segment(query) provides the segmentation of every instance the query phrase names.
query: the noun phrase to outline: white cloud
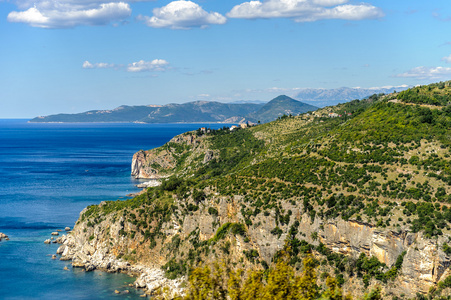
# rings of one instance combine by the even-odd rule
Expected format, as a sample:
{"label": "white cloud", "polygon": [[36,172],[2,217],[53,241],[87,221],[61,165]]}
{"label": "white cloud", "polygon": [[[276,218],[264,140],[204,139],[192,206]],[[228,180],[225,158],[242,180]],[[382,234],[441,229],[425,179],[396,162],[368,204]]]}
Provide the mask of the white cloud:
{"label": "white cloud", "polygon": [[290,18],[297,22],[311,22],[319,20],[328,19],[358,20],[369,19],[383,18],[384,14],[381,9],[366,3],[362,3],[357,5],[347,4],[348,0],[267,0],[263,1],[253,1],[245,2],[232,8],[232,10],[226,16],[233,18],[255,19],[260,18]]}
{"label": "white cloud", "polygon": [[[397,89],[404,88],[408,88],[409,86],[410,85],[403,84],[402,85],[394,86],[390,85],[377,87],[371,87],[367,89],[372,90],[389,89],[394,89],[399,88]],[[359,88],[361,87],[356,87]]]}
{"label": "white cloud", "polygon": [[129,72],[135,72],[156,71],[164,71],[168,68],[166,67],[170,64],[165,60],[161,59],[155,59],[151,61],[147,61],[141,60],[137,62],[134,62],[128,65],[127,70]]}
{"label": "white cloud", "polygon": [[81,0],[77,1],[76,0],[64,2],[60,2],[43,0],[39,0],[33,3],[25,2],[19,2],[18,6],[26,10],[20,11],[13,11],[8,14],[7,19],[10,22],[15,22],[26,23],[33,27],[50,28],[62,28],[73,27],[83,25],[104,25],[114,21],[120,21],[131,16],[131,10],[128,3],[120,2],[110,2],[106,3],[94,2],[90,2]]}
{"label": "white cloud", "polygon": [[168,69],[169,64],[170,63],[163,59],[153,59],[155,60],[149,61],[139,60],[141,61],[131,63],[126,66],[119,64],[101,63],[103,62],[97,63],[92,63],[88,61],[84,61],[82,67],[85,69],[102,69],[113,68],[117,70],[124,70],[128,72],[141,72],[160,71],[164,71]]}
{"label": "white cloud", "polygon": [[451,68],[449,67],[429,67],[419,66],[421,67],[416,67],[406,72],[396,75],[395,77],[413,78],[422,79],[438,79],[447,77],[451,76]]}
{"label": "white cloud", "polygon": [[442,58],[441,60],[446,62],[447,63],[451,63],[451,53],[450,55]]}
{"label": "white cloud", "polygon": [[82,67],[85,69],[103,68],[114,68],[118,66],[114,64],[102,63],[90,63],[89,61],[85,61]]}
{"label": "white cloud", "polygon": [[181,1],[174,1],[163,7],[153,9],[153,17],[144,16],[140,16],[140,19],[144,20],[145,24],[151,27],[160,28],[183,29],[188,29],[194,27],[199,27],[203,28],[212,24],[222,24],[226,23],[227,18],[216,12],[211,12],[209,13],[196,3],[189,1],[179,0]]}

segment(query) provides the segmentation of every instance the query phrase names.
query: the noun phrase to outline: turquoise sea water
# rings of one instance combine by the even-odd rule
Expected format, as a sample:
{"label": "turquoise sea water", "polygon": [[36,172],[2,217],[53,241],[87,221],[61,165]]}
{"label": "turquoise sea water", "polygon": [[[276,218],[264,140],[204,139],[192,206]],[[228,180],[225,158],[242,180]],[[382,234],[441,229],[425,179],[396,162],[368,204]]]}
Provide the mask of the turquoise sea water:
{"label": "turquoise sea water", "polygon": [[[221,124],[49,124],[29,123],[25,120],[0,120],[0,231],[8,235],[11,241],[0,241],[0,299],[138,299],[142,292],[127,286],[135,280],[124,274],[109,274],[96,271],[87,273],[79,269],[72,269],[70,263],[51,259],[57,248],[56,244],[47,245],[42,242],[49,237],[51,232],[68,226],[72,228],[82,209],[88,205],[97,204],[104,200],[126,199],[125,195],[139,190],[134,185],[140,182],[130,176],[130,167],[133,154],[140,149],[150,149],[161,145],[168,141],[175,135],[204,126],[215,128],[225,126]],[[129,289],[130,294],[114,294],[114,290],[122,290]],[[69,271],[64,271],[64,266],[69,266]]]}

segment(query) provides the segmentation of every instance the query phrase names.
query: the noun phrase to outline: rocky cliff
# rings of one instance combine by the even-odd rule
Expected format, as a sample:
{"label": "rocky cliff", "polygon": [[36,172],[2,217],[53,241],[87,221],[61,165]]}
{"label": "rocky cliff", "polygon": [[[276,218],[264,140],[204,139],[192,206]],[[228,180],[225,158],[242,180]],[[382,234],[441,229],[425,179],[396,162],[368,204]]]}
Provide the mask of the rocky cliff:
{"label": "rocky cliff", "polygon": [[[240,224],[245,222],[242,215],[236,208],[243,199],[239,197],[213,197],[209,201],[201,204],[200,209],[178,220],[177,216],[183,216],[183,210],[175,210],[170,219],[160,225],[162,238],[153,245],[139,225],[143,220],[138,216],[134,220],[128,217],[132,215],[139,215],[139,209],[129,211],[119,210],[105,215],[94,225],[94,216],[78,223],[58,250],[62,260],[72,260],[73,267],[82,267],[88,270],[98,269],[110,272],[125,272],[137,276],[136,287],[145,288],[151,293],[156,291],[159,287],[166,286],[179,293],[183,293],[182,282],[186,279],[182,276],[176,280],[166,279],[164,272],[168,267],[168,262],[189,259],[189,254],[194,248],[195,243],[205,243],[214,239],[221,224],[229,222]],[[290,209],[296,217],[288,224],[282,227],[283,233],[278,236],[271,232],[276,225],[273,216],[258,216],[252,221],[259,226],[246,226],[245,235],[231,234],[215,244],[210,244],[210,249],[216,249],[216,254],[199,252],[198,256],[210,262],[227,258],[223,250],[228,244],[228,259],[232,262],[252,267],[252,263],[245,259],[245,254],[251,250],[256,250],[260,258],[269,264],[276,253],[283,248],[288,234],[288,230],[295,222],[299,221],[297,238],[303,239],[312,244],[317,245],[321,242],[334,252],[344,254],[356,260],[361,253],[376,257],[389,268],[393,266],[401,253],[406,251],[402,265],[400,276],[383,290],[385,294],[405,295],[414,296],[417,292],[427,293],[430,288],[449,275],[450,258],[442,251],[440,245],[447,241],[447,236],[434,240],[425,238],[422,233],[413,233],[403,230],[396,232],[389,230],[381,230],[373,226],[355,221],[345,221],[339,218],[325,222],[318,218],[311,220],[310,216],[302,213],[302,207],[295,207],[288,203],[283,203],[284,209]],[[361,284],[348,280],[345,288],[357,295],[361,293]],[[99,211],[107,211],[111,204],[103,203],[98,206]],[[207,212],[210,207],[216,208],[219,214],[212,216]],[[180,205],[180,201],[176,199],[175,204]],[[81,220],[87,211],[81,213]],[[312,238],[316,232],[319,238]]]}
{"label": "rocky cliff", "polygon": [[324,286],[324,278],[331,274],[341,281],[344,290],[358,297],[376,285],[381,285],[384,297],[428,293],[430,289],[446,287],[450,275],[451,200],[449,183],[451,179],[450,144],[445,128],[451,124],[451,117],[445,109],[433,109],[393,102],[396,95],[357,101],[305,115],[281,118],[277,121],[255,127],[233,131],[189,132],[176,137],[160,148],[135,153],[132,164],[132,175],[139,178],[163,179],[161,186],[149,188],[145,193],[126,201],[113,201],[91,206],[82,212],[73,232],[59,251],[64,259],[72,259],[74,266],[131,272],[140,277],[136,286],[146,286],[150,291],[160,285],[170,285],[176,291],[192,267],[223,261],[228,267],[250,270],[270,267],[280,255],[290,255],[289,263],[298,270],[302,269],[302,257],[312,253],[318,261],[318,274],[325,274],[318,282]]}
{"label": "rocky cliff", "polygon": [[180,161],[189,151],[191,156],[195,152],[200,152],[201,153],[207,151],[203,148],[207,145],[199,143],[204,139],[193,132],[190,133],[179,135],[170,140],[165,146],[147,151],[141,150],[133,155],[131,167],[131,175],[140,179],[159,179],[167,177],[168,174],[173,174],[177,166],[177,161]]}

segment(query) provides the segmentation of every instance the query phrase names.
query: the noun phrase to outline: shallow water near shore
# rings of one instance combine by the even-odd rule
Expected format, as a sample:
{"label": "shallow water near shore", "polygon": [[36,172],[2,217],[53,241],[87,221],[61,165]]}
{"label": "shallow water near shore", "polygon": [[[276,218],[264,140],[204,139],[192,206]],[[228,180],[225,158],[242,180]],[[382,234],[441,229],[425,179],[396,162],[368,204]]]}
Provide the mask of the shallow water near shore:
{"label": "shallow water near shore", "polygon": [[[51,256],[59,248],[57,244],[45,245],[43,241],[51,237],[51,232],[68,226],[72,228],[83,208],[107,200],[127,199],[126,194],[140,191],[134,186],[142,181],[130,177],[130,167],[133,154],[141,149],[150,149],[161,145],[168,141],[175,135],[202,127],[221,128],[224,124],[51,124],[29,123],[25,120],[0,120],[0,231],[8,235],[11,241],[0,241],[0,299],[138,299],[143,292],[127,286],[135,280],[124,274],[110,274],[98,271],[90,272],[72,268],[69,262],[52,260]],[[121,291],[129,290],[129,294],[114,294],[115,290]],[[70,270],[63,270],[66,265]]]}

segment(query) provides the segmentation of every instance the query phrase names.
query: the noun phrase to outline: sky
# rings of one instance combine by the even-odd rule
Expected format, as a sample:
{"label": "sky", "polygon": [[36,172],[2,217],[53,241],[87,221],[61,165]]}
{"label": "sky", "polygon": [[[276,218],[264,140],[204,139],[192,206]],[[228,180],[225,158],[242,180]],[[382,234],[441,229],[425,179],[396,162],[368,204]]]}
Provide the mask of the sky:
{"label": "sky", "polygon": [[241,100],[257,100],[268,101],[282,93],[293,97],[302,88],[376,87],[425,84],[451,79],[451,0],[365,0],[361,1],[345,0],[195,0],[191,1],[133,0],[0,0],[0,118],[27,118],[58,113],[75,113],[99,109],[112,109],[122,105],[139,105],[181,103],[198,100],[229,102]]}

